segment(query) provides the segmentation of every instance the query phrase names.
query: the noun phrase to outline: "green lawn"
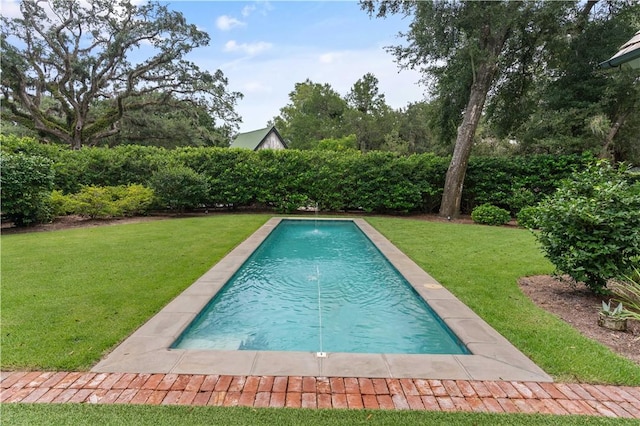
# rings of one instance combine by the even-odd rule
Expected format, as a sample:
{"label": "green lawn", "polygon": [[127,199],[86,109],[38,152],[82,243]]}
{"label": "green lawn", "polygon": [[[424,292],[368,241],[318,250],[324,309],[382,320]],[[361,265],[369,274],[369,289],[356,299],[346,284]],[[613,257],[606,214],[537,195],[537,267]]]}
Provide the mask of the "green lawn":
{"label": "green lawn", "polygon": [[[158,221],[84,229],[2,236],[2,261],[1,337],[3,369],[82,370],[88,368],[202,274],[268,219],[267,215],[241,214]],[[583,337],[561,321],[539,309],[518,290],[517,277],[551,272],[552,267],[542,257],[529,231],[517,229],[429,222],[408,219],[375,217],[367,220],[556,379],[618,384],[640,385],[640,366],[617,356],[604,347]]]}
{"label": "green lawn", "polygon": [[2,290],[1,309],[2,331],[2,369],[87,370],[107,352],[153,315],[270,218],[265,215],[217,215],[212,217],[165,220],[81,229],[2,236]]}
{"label": "green lawn", "polygon": [[367,220],[417,263],[495,328],[555,379],[561,381],[598,382],[616,384],[640,385],[640,366],[618,356],[602,345],[584,337],[567,324],[533,304],[518,288],[517,279],[524,276],[552,273],[553,267],[543,256],[532,234],[527,230],[503,227],[426,222],[396,218],[372,218]]}
{"label": "green lawn", "polygon": [[228,426],[261,425],[270,426],[303,425],[307,426],[350,425],[364,424],[369,425],[462,425],[523,426],[532,425],[571,426],[610,425],[620,426],[638,424],[638,420],[604,418],[600,417],[536,415],[523,414],[447,413],[441,412],[366,410],[325,410],[269,408],[254,409],[241,407],[197,407],[161,406],[65,404],[5,404],[2,408],[2,423],[8,425],[74,425],[134,425],[138,426],[147,425],[153,426],[170,425],[221,425]]}

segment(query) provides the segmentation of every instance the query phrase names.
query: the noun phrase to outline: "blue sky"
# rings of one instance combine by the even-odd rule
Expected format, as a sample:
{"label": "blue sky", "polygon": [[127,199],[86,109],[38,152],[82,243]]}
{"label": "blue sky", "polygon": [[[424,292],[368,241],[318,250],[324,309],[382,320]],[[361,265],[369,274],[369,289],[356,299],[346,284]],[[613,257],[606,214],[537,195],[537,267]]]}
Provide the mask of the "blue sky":
{"label": "blue sky", "polygon": [[[265,126],[288,102],[288,96],[295,84],[308,78],[317,83],[328,83],[339,93],[344,96],[358,79],[368,72],[372,72],[379,80],[379,87],[391,107],[399,108],[424,98],[425,87],[418,85],[421,76],[415,71],[399,69],[392,56],[383,47],[399,43],[398,32],[407,30],[410,20],[399,16],[382,19],[370,18],[360,7],[357,1],[188,1],[174,0],[166,3],[171,9],[181,11],[190,23],[195,24],[211,36],[210,45],[193,51],[189,58],[202,68],[212,71],[220,68],[229,80],[229,88],[245,95],[238,103],[237,112],[244,118],[239,131],[251,131]],[[10,15],[17,6],[17,0],[1,0],[2,15]]]}
{"label": "blue sky", "polygon": [[174,9],[183,12],[188,20],[209,33],[211,42],[209,46],[195,52],[191,59],[206,69],[221,69],[228,78],[230,88],[246,95],[238,104],[237,111],[244,118],[239,130],[248,131],[263,127],[288,103],[288,96],[295,84],[308,78],[317,83],[328,83],[342,95],[346,94],[355,82],[367,72],[373,72],[379,80],[379,87],[392,107],[397,108],[424,98],[424,88],[417,85],[421,75],[413,71],[400,71],[392,56],[383,47],[400,42],[396,36],[398,32],[406,30],[410,21],[399,17],[380,19],[371,18],[361,9],[356,1],[261,1],[255,2],[233,1],[173,1],[168,4]]}

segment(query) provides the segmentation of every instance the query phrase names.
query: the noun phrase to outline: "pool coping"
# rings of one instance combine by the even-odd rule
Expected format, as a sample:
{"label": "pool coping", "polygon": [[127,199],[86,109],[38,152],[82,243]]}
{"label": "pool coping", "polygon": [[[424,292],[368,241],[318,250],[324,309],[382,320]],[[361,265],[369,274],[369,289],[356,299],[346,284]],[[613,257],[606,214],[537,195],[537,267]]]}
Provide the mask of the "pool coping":
{"label": "pool coping", "polygon": [[[273,217],[143,325],[92,368],[94,372],[201,374],[276,376],[407,378],[552,382],[554,380],[483,320],[363,219],[344,218],[312,219]],[[468,348],[471,354],[457,355],[328,353],[325,357],[317,357],[315,352],[201,350],[169,348],[197,315],[279,223],[284,219],[301,220],[349,220],[356,224]]]}

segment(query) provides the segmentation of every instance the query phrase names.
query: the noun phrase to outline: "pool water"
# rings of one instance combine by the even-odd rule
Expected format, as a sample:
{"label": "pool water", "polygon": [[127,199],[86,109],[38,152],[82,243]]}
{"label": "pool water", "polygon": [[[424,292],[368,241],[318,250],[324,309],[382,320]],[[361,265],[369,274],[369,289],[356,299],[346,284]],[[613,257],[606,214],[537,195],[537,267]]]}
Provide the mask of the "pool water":
{"label": "pool water", "polygon": [[466,348],[352,221],[283,220],[185,330],[171,347],[185,349],[306,351],[319,352],[433,354],[468,354]]}

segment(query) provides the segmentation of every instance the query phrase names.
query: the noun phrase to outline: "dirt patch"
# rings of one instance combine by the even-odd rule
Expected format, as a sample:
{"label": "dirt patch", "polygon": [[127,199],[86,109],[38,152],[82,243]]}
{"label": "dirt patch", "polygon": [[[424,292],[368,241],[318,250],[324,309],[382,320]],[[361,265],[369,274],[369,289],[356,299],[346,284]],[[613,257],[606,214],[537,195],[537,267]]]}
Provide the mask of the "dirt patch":
{"label": "dirt patch", "polygon": [[598,312],[602,301],[608,301],[609,297],[598,296],[592,293],[584,286],[576,286],[547,275],[520,278],[519,282],[520,288],[539,307],[559,317],[572,326],[585,336],[601,343],[620,355],[640,364],[640,322],[629,320],[627,332],[613,331],[597,325]]}
{"label": "dirt patch", "polygon": [[2,234],[28,233],[33,232],[53,231],[67,229],[92,227],[141,222],[156,220],[167,219],[169,216],[149,216],[109,219],[94,219],[84,218],[80,216],[71,215],[57,218],[50,223],[33,225],[28,227],[16,227],[10,222],[6,222],[2,223],[1,230]]}

